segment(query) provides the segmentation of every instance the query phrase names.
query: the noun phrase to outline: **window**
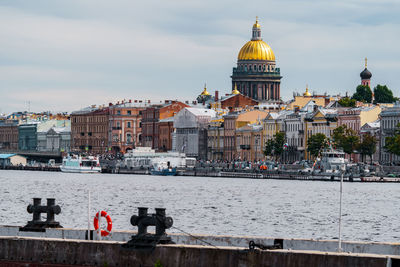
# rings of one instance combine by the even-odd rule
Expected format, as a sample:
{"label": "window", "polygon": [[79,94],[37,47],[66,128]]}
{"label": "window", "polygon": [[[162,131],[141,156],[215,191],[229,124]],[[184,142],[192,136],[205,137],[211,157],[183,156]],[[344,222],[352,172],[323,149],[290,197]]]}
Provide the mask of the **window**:
{"label": "window", "polygon": [[131,122],[127,122],[127,128],[131,128]]}
{"label": "window", "polygon": [[90,132],[89,131],[88,136],[92,136],[92,132]]}
{"label": "window", "polygon": [[79,133],[82,135],[80,136],[84,136],[84,132]]}
{"label": "window", "polygon": [[126,139],[128,144],[132,143],[132,135],[129,133],[127,133]]}
{"label": "window", "polygon": [[121,111],[119,110],[117,110],[117,115],[121,115]]}
{"label": "window", "polygon": [[127,114],[130,115],[132,114],[130,109],[129,111],[128,109]]}
{"label": "window", "polygon": [[120,128],[120,122],[118,121],[116,125],[117,125],[117,128]]}

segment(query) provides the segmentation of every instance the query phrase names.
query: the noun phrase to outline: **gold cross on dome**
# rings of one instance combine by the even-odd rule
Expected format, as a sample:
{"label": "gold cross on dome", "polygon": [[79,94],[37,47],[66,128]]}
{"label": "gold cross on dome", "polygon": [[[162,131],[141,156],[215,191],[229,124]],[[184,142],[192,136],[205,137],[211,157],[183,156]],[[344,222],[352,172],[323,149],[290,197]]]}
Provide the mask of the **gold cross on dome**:
{"label": "gold cross on dome", "polygon": [[365,57],[365,68],[367,68],[367,57]]}

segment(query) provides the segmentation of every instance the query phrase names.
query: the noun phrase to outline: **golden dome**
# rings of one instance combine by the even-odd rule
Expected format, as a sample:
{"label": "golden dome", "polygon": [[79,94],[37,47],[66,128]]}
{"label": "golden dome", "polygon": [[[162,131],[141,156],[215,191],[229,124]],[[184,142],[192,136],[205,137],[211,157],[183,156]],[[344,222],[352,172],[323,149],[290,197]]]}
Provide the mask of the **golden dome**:
{"label": "golden dome", "polygon": [[205,84],[203,92],[201,94],[202,96],[206,96],[210,95],[208,91],[207,90],[206,86]]}
{"label": "golden dome", "polygon": [[243,46],[240,51],[238,55],[238,60],[262,60],[275,61],[275,56],[272,50],[268,44],[261,39],[261,27],[259,23],[258,24],[258,17],[252,29],[252,39]]}
{"label": "golden dome", "polygon": [[238,56],[238,60],[264,60],[275,61],[275,56],[272,50],[268,44],[261,40],[257,40],[253,41],[254,40],[247,42],[241,49]]}
{"label": "golden dome", "polygon": [[236,95],[241,93],[237,90],[237,86],[235,82],[234,90],[232,90],[232,95]]}
{"label": "golden dome", "polygon": [[303,92],[303,96],[309,97],[313,95],[308,91],[308,86],[306,86],[306,90],[304,94]]}

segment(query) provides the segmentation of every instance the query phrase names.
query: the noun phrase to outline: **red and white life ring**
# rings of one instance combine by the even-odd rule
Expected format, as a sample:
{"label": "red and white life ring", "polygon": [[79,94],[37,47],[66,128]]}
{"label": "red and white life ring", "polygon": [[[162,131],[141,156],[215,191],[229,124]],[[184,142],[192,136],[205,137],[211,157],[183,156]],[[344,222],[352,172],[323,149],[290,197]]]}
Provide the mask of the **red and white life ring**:
{"label": "red and white life ring", "polygon": [[[106,211],[101,211],[101,216],[106,218],[107,222],[107,229],[105,230],[102,229],[101,232],[101,236],[106,237],[104,236],[108,236],[111,232],[112,228],[112,221],[110,215],[108,215]],[[99,216],[99,212],[95,214],[94,221],[94,227],[96,231],[99,229],[99,219],[98,221]]]}

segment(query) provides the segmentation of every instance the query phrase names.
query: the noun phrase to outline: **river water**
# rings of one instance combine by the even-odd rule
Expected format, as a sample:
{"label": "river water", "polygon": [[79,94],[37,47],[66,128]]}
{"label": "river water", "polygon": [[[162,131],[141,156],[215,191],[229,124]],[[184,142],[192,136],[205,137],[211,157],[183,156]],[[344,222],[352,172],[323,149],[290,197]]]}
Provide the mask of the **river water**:
{"label": "river water", "polygon": [[[104,174],[72,174],[57,172],[47,172],[0,170],[0,225],[15,225],[22,226],[33,217],[25,209],[32,201],[32,197],[42,197],[42,203],[46,203],[45,198],[55,197],[63,212],[55,218],[66,228],[87,228],[88,191],[91,190],[92,217],[95,213],[95,207],[106,210],[112,217],[114,229],[131,230],[135,229],[130,223],[130,217],[137,212],[137,207],[149,207],[149,212],[153,213],[155,207],[164,207],[168,216],[173,217],[175,227],[190,233],[228,235],[262,236],[279,238],[336,239],[338,231],[339,197],[339,182],[271,180],[193,177],[169,177],[138,175]],[[400,184],[358,183],[345,183],[343,190],[343,226],[342,231],[344,240],[378,241],[398,242],[400,238],[400,222],[399,218],[400,200]],[[168,232],[179,232],[176,228]]]}

